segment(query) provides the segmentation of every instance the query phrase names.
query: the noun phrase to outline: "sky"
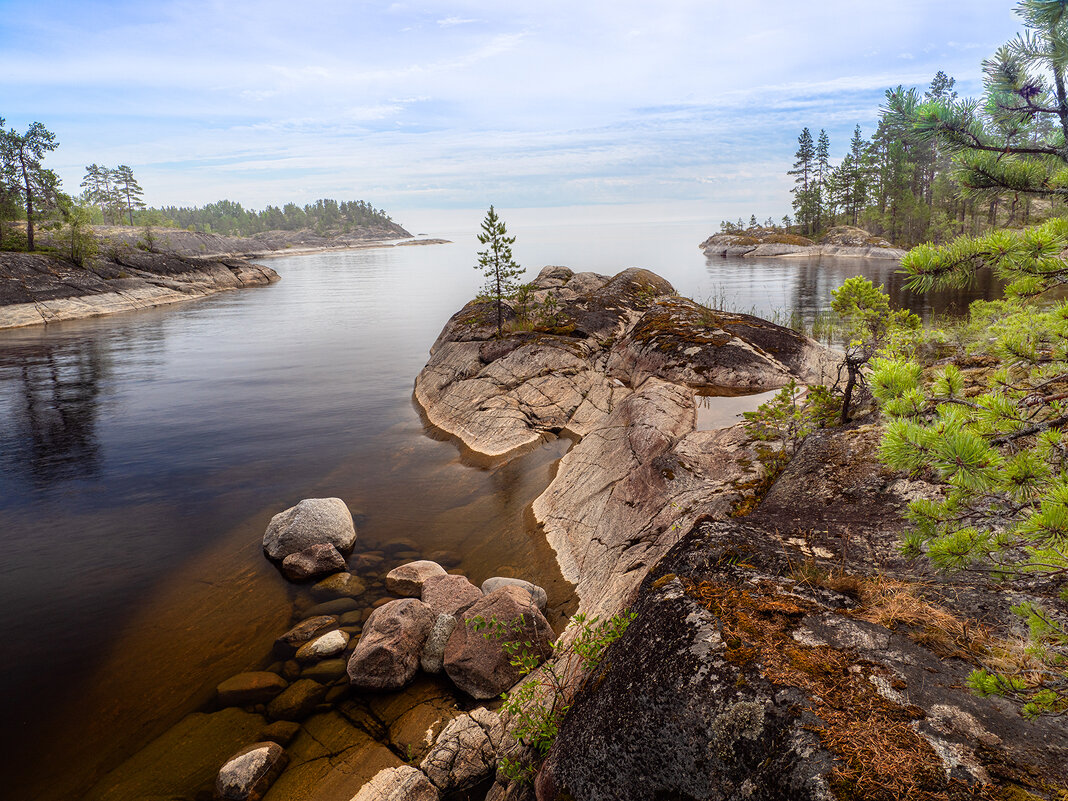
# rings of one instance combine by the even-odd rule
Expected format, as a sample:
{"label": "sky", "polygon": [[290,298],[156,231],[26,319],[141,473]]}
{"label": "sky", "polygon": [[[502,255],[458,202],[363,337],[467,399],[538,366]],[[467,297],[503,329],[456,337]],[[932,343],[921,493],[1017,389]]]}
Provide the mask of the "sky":
{"label": "sky", "polygon": [[358,0],[139,0],[135,2],[0,0],[0,117],[19,130],[38,120],[55,133],[60,147],[45,160],[73,195],[90,163],[131,166],[152,205],[202,205],[225,197],[252,208],[326,198],[366,200],[411,228],[445,227],[469,218],[472,210],[538,210],[547,221],[586,218],[659,220],[781,217],[790,211],[790,167],[801,128],[827,129],[836,161],[843,155],[855,124],[871,135],[886,88],[898,85],[926,87],[939,69],[955,77],[962,96],[979,94],[982,60],[1021,29],[1010,2],[983,0],[821,0],[817,3],[666,0],[511,0],[507,2],[362,2]]}

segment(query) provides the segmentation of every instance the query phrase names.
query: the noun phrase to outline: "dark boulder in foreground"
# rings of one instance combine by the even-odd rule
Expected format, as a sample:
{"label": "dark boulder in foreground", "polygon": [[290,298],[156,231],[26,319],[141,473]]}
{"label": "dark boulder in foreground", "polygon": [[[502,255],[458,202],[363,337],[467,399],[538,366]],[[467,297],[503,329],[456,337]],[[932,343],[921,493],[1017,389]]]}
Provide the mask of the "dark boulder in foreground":
{"label": "dark boulder in foreground", "polygon": [[[669,798],[684,801],[713,798],[790,799],[862,798],[883,799],[1048,798],[1047,791],[1068,785],[1068,722],[1060,718],[1025,721],[1008,701],[978,698],[966,689],[966,677],[976,663],[967,642],[939,641],[935,631],[892,630],[867,620],[872,609],[815,581],[796,579],[793,557],[764,526],[735,522],[700,524],[667,554],[644,581],[634,608],[637,617],[578,694],[536,783],[538,801],[613,801],[637,798]],[[934,652],[919,641],[953,653]]]}

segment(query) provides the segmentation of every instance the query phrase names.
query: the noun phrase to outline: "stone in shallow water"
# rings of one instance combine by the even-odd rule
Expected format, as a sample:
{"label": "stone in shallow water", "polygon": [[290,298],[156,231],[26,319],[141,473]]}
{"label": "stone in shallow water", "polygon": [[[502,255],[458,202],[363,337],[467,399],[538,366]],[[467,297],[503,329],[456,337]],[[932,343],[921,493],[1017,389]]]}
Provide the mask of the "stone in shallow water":
{"label": "stone in shallow water", "polygon": [[393,601],[375,610],[367,621],[360,641],[352,653],[347,666],[351,684],[366,689],[398,689],[411,681],[417,672],[423,647],[436,618],[428,606],[413,597]]}
{"label": "stone in shallow water", "polygon": [[277,639],[275,643],[275,652],[281,656],[291,656],[301,645],[330,630],[337,627],[339,621],[335,615],[316,615],[303,620]]}
{"label": "stone in shallow water", "polygon": [[428,577],[423,584],[421,591],[422,601],[428,605],[435,614],[458,615],[470,606],[483,597],[483,593],[464,576],[446,574]]}
{"label": "stone in shallow water", "polygon": [[316,599],[325,600],[342,597],[358,597],[366,591],[366,583],[360,579],[347,572],[340,572],[322,579],[311,587],[311,593]]}
{"label": "stone in shallow water", "polygon": [[247,706],[268,702],[287,688],[288,682],[276,673],[265,671],[254,671],[235,675],[217,686],[217,698],[220,707],[235,706]]}
{"label": "stone in shallow water", "polygon": [[307,615],[311,616],[326,615],[339,615],[359,608],[359,603],[353,598],[339,598],[316,605],[307,610]]}
{"label": "stone in shallow water", "polygon": [[228,760],[219,771],[215,786],[217,797],[223,801],[259,801],[286,765],[286,756],[283,748],[275,742],[258,742],[243,749]]}
{"label": "stone in shallow water", "polygon": [[299,721],[311,714],[324,699],[327,689],[324,685],[309,679],[301,679],[296,681],[267,705],[267,713],[271,718],[276,719]]}
{"label": "stone in shallow water", "polygon": [[483,594],[488,595],[504,586],[511,585],[521,587],[529,592],[536,606],[543,611],[547,604],[547,595],[544,589],[526,580],[511,577],[498,576],[487,579],[481,586]]}
{"label": "stone in shallow water", "polygon": [[299,732],[301,727],[300,724],[292,721],[280,721],[274,722],[263,728],[258,737],[258,740],[275,742],[284,747],[288,745]]}
{"label": "stone in shallow water", "polygon": [[317,544],[328,543],[343,553],[350,551],[356,542],[356,533],[351,514],[343,501],[338,498],[306,499],[276,515],[271,519],[263,538],[263,550],[270,559],[280,561],[290,554],[297,553]]}
{"label": "stone in shallow water", "polygon": [[298,650],[295,657],[298,662],[312,662],[317,661],[338,655],[345,649],[349,641],[348,635],[341,631],[335,630],[306,643]]}
{"label": "stone in shallow water", "polygon": [[345,570],[346,562],[344,557],[331,543],[318,543],[299,552],[287,555],[282,562],[281,569],[286,578],[292,581],[304,581],[314,577]]}
{"label": "stone in shallow water", "polygon": [[421,593],[424,582],[432,576],[446,575],[445,569],[438,564],[427,560],[421,560],[404,564],[390,571],[386,577],[386,586],[389,591],[397,595],[412,597],[419,597]]}

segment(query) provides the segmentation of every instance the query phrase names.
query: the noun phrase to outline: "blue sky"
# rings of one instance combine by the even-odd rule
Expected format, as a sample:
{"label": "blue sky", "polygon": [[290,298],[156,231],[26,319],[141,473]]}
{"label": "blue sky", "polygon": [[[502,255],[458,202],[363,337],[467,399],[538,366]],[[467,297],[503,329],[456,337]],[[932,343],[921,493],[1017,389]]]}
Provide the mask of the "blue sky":
{"label": "blue sky", "polygon": [[827,128],[836,158],[843,153],[855,123],[871,134],[884,90],[895,84],[926,86],[939,68],[956,77],[962,94],[978,94],[982,60],[1020,29],[1010,2],[822,1],[818,3],[661,0],[464,2],[365,2],[202,0],[120,2],[0,0],[0,116],[19,129],[38,119],[56,133],[60,146],[47,162],[75,192],[88,163],[130,164],[152,204],[202,204],[225,197],[253,207],[326,197],[366,199],[414,228],[445,224],[472,209],[545,209],[548,217],[577,213],[672,219],[781,216],[789,210],[789,166],[801,127]]}

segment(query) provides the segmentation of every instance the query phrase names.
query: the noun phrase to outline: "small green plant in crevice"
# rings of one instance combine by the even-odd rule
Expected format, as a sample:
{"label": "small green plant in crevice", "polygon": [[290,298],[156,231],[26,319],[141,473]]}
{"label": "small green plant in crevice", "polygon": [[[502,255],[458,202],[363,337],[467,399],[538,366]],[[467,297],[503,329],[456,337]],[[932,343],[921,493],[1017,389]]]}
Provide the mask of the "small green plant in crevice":
{"label": "small green plant in crevice", "polygon": [[626,610],[604,621],[598,616],[575,615],[572,620],[578,631],[567,645],[561,646],[558,640],[551,643],[553,655],[542,666],[538,644],[526,638],[527,624],[524,615],[508,622],[476,616],[466,622],[487,640],[496,639],[508,655],[511,663],[527,679],[510,692],[502,695],[502,711],[511,717],[510,735],[524,748],[525,753],[515,758],[506,756],[500,760],[500,769],[512,782],[523,783],[530,781],[555,740],[561,724],[571,706],[573,681],[579,673],[588,673],[600,664],[607,648],[621,636],[637,615]]}
{"label": "small green plant in crevice", "polygon": [[763,476],[743,488],[749,491],[735,504],[730,513],[732,517],[742,517],[752,512],[808,436],[816,429],[834,425],[841,407],[841,398],[834,390],[823,385],[810,386],[806,391],[792,379],[774,398],[760,405],[755,412],[743,412],[746,434],[756,442],[757,457],[763,467]]}

